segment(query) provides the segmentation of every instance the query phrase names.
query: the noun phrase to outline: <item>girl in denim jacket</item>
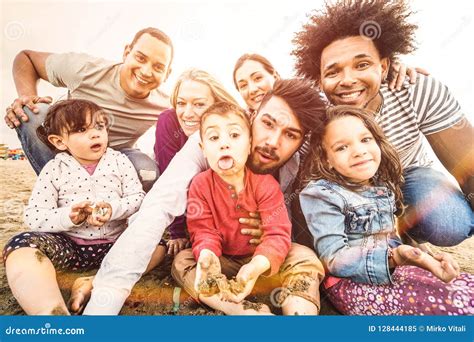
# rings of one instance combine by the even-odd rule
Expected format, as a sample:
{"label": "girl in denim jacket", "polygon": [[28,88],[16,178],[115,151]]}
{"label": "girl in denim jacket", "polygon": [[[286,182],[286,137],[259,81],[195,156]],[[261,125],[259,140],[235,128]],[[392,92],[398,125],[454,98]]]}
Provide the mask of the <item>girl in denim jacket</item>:
{"label": "girl in denim jacket", "polygon": [[326,123],[312,134],[311,153],[305,167],[305,177],[309,182],[300,194],[301,206],[314,240],[315,249],[329,275],[324,284],[330,300],[342,314],[370,315],[443,314],[474,314],[474,275],[459,272],[459,267],[449,254],[441,253],[431,256],[417,248],[402,244],[396,233],[395,213],[398,207],[403,210],[400,186],[402,181],[402,170],[398,155],[388,142],[370,114],[361,109],[347,106],[339,106],[328,109]]}

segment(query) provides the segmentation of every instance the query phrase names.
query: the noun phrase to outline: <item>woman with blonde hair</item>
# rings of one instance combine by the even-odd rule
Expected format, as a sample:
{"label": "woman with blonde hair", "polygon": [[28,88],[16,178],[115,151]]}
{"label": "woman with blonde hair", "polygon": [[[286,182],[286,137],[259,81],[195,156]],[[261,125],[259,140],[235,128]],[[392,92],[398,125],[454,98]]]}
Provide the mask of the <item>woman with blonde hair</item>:
{"label": "woman with blonde hair", "polygon": [[[155,156],[159,169],[161,175],[164,172],[173,157],[184,145],[190,135],[199,130],[201,116],[212,104],[220,102],[226,102],[238,106],[237,101],[229,94],[218,80],[205,71],[197,69],[188,69],[181,74],[176,83],[171,93],[171,99],[172,108],[163,112],[159,117],[156,128],[156,140],[154,148]],[[175,255],[181,250],[186,247],[189,241],[186,236],[186,220],[184,215],[176,218],[173,223],[169,226],[169,240],[166,244],[168,254]],[[165,252],[163,248],[163,257]]]}

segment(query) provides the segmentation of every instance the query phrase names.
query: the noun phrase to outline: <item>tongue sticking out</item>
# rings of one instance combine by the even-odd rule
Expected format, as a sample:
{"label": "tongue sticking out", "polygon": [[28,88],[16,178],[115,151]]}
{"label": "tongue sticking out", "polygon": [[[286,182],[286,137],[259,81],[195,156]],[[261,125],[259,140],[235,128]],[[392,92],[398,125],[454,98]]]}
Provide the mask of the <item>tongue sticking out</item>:
{"label": "tongue sticking out", "polygon": [[233,158],[229,157],[224,157],[220,159],[219,159],[218,163],[218,167],[223,170],[227,170],[233,167],[234,163],[234,162]]}

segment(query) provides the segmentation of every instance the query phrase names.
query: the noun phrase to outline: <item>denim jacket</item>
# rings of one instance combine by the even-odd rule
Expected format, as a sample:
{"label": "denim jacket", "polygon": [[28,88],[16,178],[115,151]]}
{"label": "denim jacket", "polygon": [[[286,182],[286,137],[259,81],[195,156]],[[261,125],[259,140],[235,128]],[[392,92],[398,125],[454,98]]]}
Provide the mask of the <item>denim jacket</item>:
{"label": "denim jacket", "polygon": [[388,253],[389,241],[395,234],[394,213],[396,209],[393,193],[385,186],[367,186],[356,192],[350,190],[330,181],[324,180],[311,181],[300,194],[301,207],[310,231],[314,238],[315,249],[325,267],[332,276],[349,278],[357,282],[373,284],[384,284],[391,283],[391,277],[388,262]]}

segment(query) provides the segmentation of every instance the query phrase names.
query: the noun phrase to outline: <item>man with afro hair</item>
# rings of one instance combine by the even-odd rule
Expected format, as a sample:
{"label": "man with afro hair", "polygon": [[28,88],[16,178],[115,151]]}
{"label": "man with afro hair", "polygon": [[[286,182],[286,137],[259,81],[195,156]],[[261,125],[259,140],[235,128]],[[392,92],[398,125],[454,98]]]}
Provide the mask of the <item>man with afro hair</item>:
{"label": "man with afro hair", "polygon": [[[345,104],[367,109],[374,113],[375,119],[399,154],[404,168],[405,183],[402,189],[406,209],[401,221],[400,231],[419,241],[442,246],[456,245],[473,234],[474,226],[473,204],[474,200],[474,129],[465,117],[458,103],[445,86],[430,76],[419,75],[415,84],[404,83],[400,90],[390,90],[387,81],[390,64],[397,56],[413,52],[415,48],[414,37],[417,26],[408,22],[411,12],[404,1],[366,0],[340,0],[314,12],[307,23],[294,39],[295,48],[293,54],[296,58],[296,69],[299,75],[314,82],[325,94],[330,102],[335,105]],[[445,168],[455,177],[463,192],[450,182],[444,174],[433,169],[426,142],[427,141]]]}

